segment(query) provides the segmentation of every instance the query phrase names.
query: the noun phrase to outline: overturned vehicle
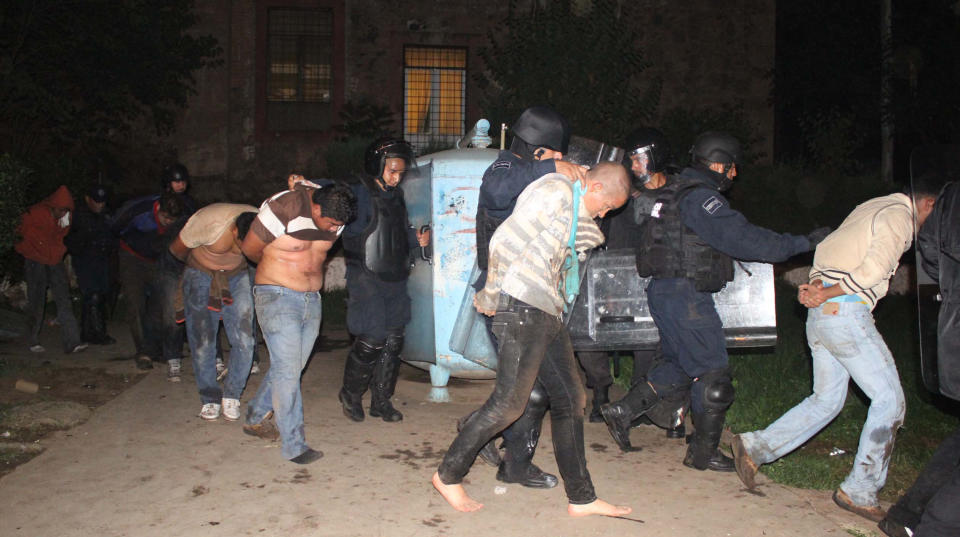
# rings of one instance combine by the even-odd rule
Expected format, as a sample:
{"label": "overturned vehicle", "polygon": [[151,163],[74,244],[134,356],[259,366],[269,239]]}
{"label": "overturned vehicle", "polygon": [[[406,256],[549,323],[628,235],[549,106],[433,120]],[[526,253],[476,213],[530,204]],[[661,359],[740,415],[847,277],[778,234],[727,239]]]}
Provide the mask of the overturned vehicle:
{"label": "overturned vehicle", "polygon": [[[432,227],[432,255],[416,260],[407,285],[412,301],[413,318],[407,327],[402,358],[410,364],[429,371],[433,388],[429,399],[437,402],[450,401],[446,386],[450,377],[488,379],[496,377],[497,354],[486,332],[484,319],[473,307],[474,284],[479,272],[476,266],[476,211],[482,174],[496,158],[497,150],[486,147],[490,139],[486,134],[489,124],[482,119],[457,148],[419,157],[416,173],[407,176],[402,184],[412,225]],[[581,286],[579,297],[565,318],[575,351],[623,351],[656,348],[660,337],[648,309],[645,290],[648,279],[638,276],[633,249],[592,251],[580,266]],[[776,344],[776,321],[772,265],[762,263],[736,263],[735,279],[714,296],[729,347],[767,347]],[[588,166],[603,161],[621,161],[621,149],[574,136],[565,159]]]}

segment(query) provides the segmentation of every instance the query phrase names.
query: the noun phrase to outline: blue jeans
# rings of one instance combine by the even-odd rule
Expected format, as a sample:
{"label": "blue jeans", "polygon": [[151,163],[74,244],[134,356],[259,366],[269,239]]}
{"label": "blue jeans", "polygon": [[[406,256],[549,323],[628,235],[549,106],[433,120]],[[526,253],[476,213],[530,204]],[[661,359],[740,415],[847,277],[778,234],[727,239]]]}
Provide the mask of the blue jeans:
{"label": "blue jeans", "polygon": [[[229,288],[234,302],[223,306],[221,313],[208,309],[209,292],[212,278],[207,273],[188,266],[183,275],[183,291],[187,336],[190,347],[196,381],[202,403],[220,403],[222,398],[239,399],[249,376],[255,342],[253,338],[253,318],[254,310],[249,277],[246,271],[242,271],[229,279]],[[222,392],[217,382],[216,359],[216,340],[221,317],[231,346],[230,355],[231,363]]]}
{"label": "blue jeans", "polygon": [[[852,470],[840,486],[857,506],[878,506],[877,492],[884,486],[896,432],[903,423],[905,412],[905,401],[893,357],[876,329],[871,312],[865,304],[847,302],[841,303],[828,303],[818,308],[808,310],[806,329],[813,362],[813,393],[766,429],[741,435],[746,452],[758,464],[773,462],[800,446],[834,419],[843,408],[851,378],[871,400]],[[824,308],[838,307],[837,314],[826,314]]]}
{"label": "blue jeans", "polygon": [[311,355],[312,349],[319,331],[322,312],[320,292],[298,292],[280,286],[266,285],[255,285],[253,289],[256,312],[270,355],[270,366],[254,398],[250,401],[246,419],[247,424],[256,424],[262,421],[270,411],[274,412],[282,443],[282,455],[288,459],[293,459],[309,449],[305,441],[303,410],[300,383],[301,373]]}

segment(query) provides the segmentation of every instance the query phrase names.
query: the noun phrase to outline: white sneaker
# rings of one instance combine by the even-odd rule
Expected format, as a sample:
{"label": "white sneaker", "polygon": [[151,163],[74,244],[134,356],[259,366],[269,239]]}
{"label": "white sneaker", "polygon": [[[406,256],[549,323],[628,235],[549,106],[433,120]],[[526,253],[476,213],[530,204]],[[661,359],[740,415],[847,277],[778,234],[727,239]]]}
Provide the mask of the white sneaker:
{"label": "white sneaker", "polygon": [[202,419],[207,420],[216,420],[220,414],[221,409],[221,405],[216,403],[208,403],[203,405],[201,411],[199,415]]}
{"label": "white sneaker", "polygon": [[29,350],[34,353],[44,353],[46,348],[41,345],[37,344],[30,347]]}
{"label": "white sneaker", "polygon": [[89,344],[85,342],[81,342],[81,343],[73,347],[69,352],[70,353],[78,353],[83,351],[87,349],[89,345]]}
{"label": "white sneaker", "polygon": [[226,420],[233,421],[239,420],[240,412],[240,402],[238,399],[226,398],[222,398],[222,404],[223,416]]}
{"label": "white sneaker", "polygon": [[253,362],[251,369],[250,374],[259,374],[260,372],[259,362]]}
{"label": "white sneaker", "polygon": [[172,359],[167,362],[167,380],[170,382],[181,382],[181,359]]}
{"label": "white sneaker", "polygon": [[224,372],[226,368],[225,363],[222,358],[218,357],[216,359],[216,370],[218,374],[220,374]]}

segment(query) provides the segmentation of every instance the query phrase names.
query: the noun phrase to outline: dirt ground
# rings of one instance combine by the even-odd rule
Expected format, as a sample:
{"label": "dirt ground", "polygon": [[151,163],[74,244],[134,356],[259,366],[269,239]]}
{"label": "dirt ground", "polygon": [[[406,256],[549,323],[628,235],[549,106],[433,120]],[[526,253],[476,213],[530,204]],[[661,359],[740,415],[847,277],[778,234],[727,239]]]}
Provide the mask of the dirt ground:
{"label": "dirt ground", "polygon": [[[631,438],[643,451],[621,454],[602,424],[585,424],[588,465],[600,498],[633,506],[632,520],[602,518],[570,519],[562,487],[544,491],[500,484],[495,478],[495,469],[477,461],[464,485],[485,507],[479,512],[466,514],[453,511],[431,487],[429,480],[455,433],[455,420],[480,404],[489,394],[493,382],[451,380],[451,403],[427,403],[430,386],[427,373],[404,364],[394,402],[405,415],[403,422],[391,425],[374,418],[356,425],[343,417],[336,396],[346,355],[346,333],[326,330],[329,345],[315,355],[302,378],[307,441],[326,456],[310,466],[298,466],[282,459],[278,445],[242,434],[240,422],[205,422],[198,417],[200,403],[188,359],[182,383],[168,383],[162,366],[142,375],[128,358],[133,347],[117,325],[111,331],[121,342],[68,357],[55,351],[33,356],[21,344],[0,343],[0,358],[17,367],[6,369],[39,385],[36,395],[13,390],[16,378],[0,377],[0,403],[69,400],[94,410],[69,429],[1,439],[24,440],[43,452],[0,478],[0,536],[233,536],[237,535],[332,536],[608,536],[631,535],[672,536],[880,536],[874,524],[834,507],[829,492],[800,490],[764,482],[754,494],[745,490],[735,475],[693,471],[682,466],[683,440],[666,440],[661,430],[647,426],[636,428]],[[546,470],[556,473],[548,423],[535,461]],[[243,396],[244,403],[253,395],[263,375],[253,375]],[[47,349],[57,348],[56,331],[45,329]]]}

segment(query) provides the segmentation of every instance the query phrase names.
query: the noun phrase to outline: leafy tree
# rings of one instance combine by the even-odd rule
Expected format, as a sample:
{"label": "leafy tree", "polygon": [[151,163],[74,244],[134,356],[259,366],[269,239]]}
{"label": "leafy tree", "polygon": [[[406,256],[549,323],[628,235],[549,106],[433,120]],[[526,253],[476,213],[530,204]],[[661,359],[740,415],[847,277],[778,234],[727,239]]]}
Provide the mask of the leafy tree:
{"label": "leafy tree", "polygon": [[956,143],[960,138],[960,31],[960,5],[954,0],[893,0],[892,57],[893,65],[892,102],[889,110],[881,110],[880,79],[881,53],[880,4],[873,0],[809,0],[805,2],[777,2],[777,50],[773,95],[777,124],[777,159],[782,160],[801,159],[806,167],[854,172],[877,163],[880,156],[880,113],[890,114],[894,122],[895,152],[895,178],[904,179],[910,151],[918,145],[934,143]]}
{"label": "leafy tree", "polygon": [[47,0],[13,0],[0,4],[0,148],[36,161],[40,155],[77,153],[88,155],[121,149],[135,125],[145,121],[161,134],[172,130],[177,113],[195,91],[194,73],[200,68],[217,63],[221,50],[212,36],[187,34],[197,21],[192,0],[55,1]]}
{"label": "leafy tree", "polygon": [[661,83],[656,79],[641,81],[641,75],[647,66],[637,43],[637,28],[628,22],[641,14],[631,12],[642,8],[631,3],[608,0],[591,0],[572,6],[573,2],[553,2],[548,9],[539,8],[535,1],[530,8],[518,9],[516,0],[511,2],[509,13],[497,31],[488,34],[488,45],[478,52],[485,68],[477,75],[477,83],[485,93],[480,103],[493,125],[513,121],[525,107],[537,104],[550,104],[568,118],[574,134],[605,141],[618,140],[635,126],[649,121],[659,102]]}

